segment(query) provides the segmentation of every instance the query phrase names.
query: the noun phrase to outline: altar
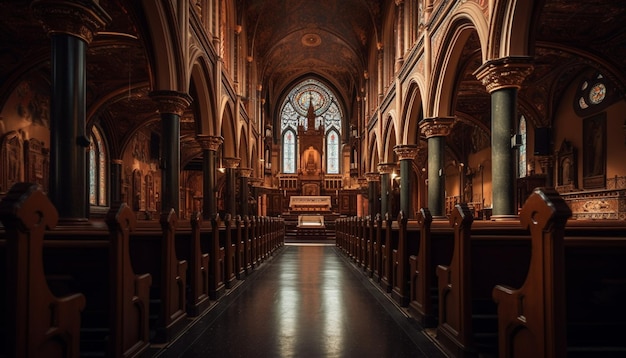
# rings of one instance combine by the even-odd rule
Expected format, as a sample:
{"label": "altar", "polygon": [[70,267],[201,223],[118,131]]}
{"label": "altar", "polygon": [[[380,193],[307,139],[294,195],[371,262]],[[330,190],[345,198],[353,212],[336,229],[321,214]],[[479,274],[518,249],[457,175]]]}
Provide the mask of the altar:
{"label": "altar", "polygon": [[289,199],[289,208],[291,212],[331,212],[331,196],[291,196]]}

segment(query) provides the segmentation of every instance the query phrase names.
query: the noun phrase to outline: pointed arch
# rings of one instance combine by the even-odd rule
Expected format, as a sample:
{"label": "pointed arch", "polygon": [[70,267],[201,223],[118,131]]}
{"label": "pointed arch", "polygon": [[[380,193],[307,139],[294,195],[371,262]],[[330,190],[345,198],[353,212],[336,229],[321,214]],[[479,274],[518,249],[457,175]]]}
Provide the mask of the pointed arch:
{"label": "pointed arch", "polygon": [[433,103],[432,112],[432,117],[449,116],[453,115],[453,104],[458,73],[461,57],[466,43],[472,34],[476,33],[480,42],[480,48],[482,55],[483,63],[485,55],[487,32],[487,25],[482,14],[479,7],[474,4],[466,3],[459,8],[459,12],[452,16],[452,20],[446,31],[441,44],[448,44],[448,46],[441,46],[441,50],[437,55],[433,73],[437,74],[431,78],[430,88],[434,88],[436,92],[430,93],[431,103]]}

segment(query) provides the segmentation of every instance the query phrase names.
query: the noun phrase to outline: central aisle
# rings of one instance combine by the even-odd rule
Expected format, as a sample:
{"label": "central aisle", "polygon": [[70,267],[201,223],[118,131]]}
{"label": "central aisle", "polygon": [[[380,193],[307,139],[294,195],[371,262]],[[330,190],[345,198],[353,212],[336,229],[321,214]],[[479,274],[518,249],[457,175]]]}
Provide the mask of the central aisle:
{"label": "central aisle", "polygon": [[216,357],[444,357],[428,338],[359,272],[339,254],[335,247],[327,245],[297,246],[289,245],[282,249],[239,287],[222,299],[170,347],[161,351],[160,356]]}

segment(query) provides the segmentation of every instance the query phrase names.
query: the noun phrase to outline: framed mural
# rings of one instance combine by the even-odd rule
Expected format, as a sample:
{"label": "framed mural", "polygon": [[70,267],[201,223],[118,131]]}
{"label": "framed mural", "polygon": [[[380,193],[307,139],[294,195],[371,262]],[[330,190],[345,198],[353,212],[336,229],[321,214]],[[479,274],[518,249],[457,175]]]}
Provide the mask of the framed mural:
{"label": "framed mural", "polygon": [[583,189],[594,189],[605,188],[606,184],[606,113],[602,113],[597,115],[583,119],[583,149],[584,153],[583,160]]}

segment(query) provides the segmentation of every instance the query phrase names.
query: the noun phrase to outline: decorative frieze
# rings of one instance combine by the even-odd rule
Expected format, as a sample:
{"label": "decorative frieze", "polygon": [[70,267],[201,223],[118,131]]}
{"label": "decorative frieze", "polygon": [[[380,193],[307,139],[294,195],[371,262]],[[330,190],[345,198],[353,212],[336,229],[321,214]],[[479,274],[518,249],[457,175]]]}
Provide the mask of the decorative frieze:
{"label": "decorative frieze", "polygon": [[454,117],[436,117],[434,118],[424,118],[419,124],[420,132],[427,138],[435,137],[440,136],[448,136],[455,122]]}
{"label": "decorative frieze", "polygon": [[561,193],[561,195],[572,211],[572,218],[577,219],[593,219],[616,220],[626,220],[626,190],[622,189],[618,190],[579,191],[567,193]]}
{"label": "decorative frieze", "polygon": [[477,79],[481,81],[489,93],[504,88],[520,88],[522,83],[525,79],[533,70],[533,66],[529,57],[508,57],[486,62],[473,73]]}

